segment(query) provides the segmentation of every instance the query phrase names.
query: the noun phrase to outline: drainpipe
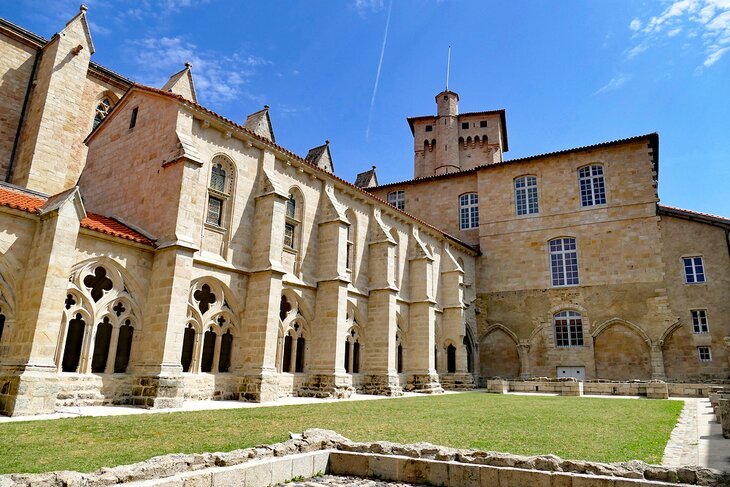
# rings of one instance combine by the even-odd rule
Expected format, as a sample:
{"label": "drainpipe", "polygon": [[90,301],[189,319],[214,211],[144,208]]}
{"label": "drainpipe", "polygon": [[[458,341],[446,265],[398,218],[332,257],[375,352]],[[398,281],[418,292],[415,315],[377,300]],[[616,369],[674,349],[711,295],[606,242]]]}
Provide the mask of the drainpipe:
{"label": "drainpipe", "polygon": [[35,77],[38,64],[42,54],[42,50],[37,50],[27,88],[15,137],[11,154],[8,170],[5,178],[5,182],[11,182],[15,162],[16,154],[23,126],[30,97],[30,94],[35,83]]}

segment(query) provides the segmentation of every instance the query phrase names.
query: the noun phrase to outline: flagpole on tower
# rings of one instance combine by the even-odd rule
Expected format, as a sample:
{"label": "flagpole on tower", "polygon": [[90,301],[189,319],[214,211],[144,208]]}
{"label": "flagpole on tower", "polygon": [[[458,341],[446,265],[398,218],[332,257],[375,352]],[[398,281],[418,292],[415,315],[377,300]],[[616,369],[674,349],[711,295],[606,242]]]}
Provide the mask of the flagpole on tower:
{"label": "flagpole on tower", "polygon": [[446,91],[448,91],[449,80],[450,70],[450,58],[451,46],[448,46],[447,64],[446,83]]}

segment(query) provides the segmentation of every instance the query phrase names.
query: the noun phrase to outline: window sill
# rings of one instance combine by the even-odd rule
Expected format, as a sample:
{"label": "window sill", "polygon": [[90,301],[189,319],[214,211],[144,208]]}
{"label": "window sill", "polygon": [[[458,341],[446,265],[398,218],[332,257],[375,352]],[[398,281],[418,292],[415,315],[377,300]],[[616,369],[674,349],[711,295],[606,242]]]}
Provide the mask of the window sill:
{"label": "window sill", "polygon": [[707,281],[702,281],[704,282],[697,282],[691,283],[685,282],[684,284],[687,286],[707,286]]}
{"label": "window sill", "polygon": [[207,222],[206,223],[205,221],[204,226],[206,229],[217,233],[224,234],[226,233],[227,229],[218,225]]}
{"label": "window sill", "polygon": [[556,289],[573,288],[580,287],[581,284],[579,282],[578,284],[560,285],[552,285],[551,287],[552,289]]}

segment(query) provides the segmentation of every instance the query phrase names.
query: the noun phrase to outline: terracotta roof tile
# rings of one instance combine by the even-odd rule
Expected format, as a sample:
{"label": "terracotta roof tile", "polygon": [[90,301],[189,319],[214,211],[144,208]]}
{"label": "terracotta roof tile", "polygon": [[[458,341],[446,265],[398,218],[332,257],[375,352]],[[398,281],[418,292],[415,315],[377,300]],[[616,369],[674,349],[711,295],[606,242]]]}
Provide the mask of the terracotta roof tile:
{"label": "terracotta roof tile", "polygon": [[689,217],[689,218],[696,217],[699,219],[707,219],[726,225],[730,225],[730,218],[707,213],[700,212],[666,205],[658,204],[657,207],[660,213],[669,214],[669,215]]}
{"label": "terracotta roof tile", "polygon": [[[132,241],[146,245],[154,246],[154,241],[129,227],[109,217],[87,212],[87,216],[81,221],[81,227],[102,233]],[[38,214],[40,209],[44,206],[48,198],[37,194],[27,193],[21,189],[2,186],[0,189],[0,206],[12,208],[34,214]]]}

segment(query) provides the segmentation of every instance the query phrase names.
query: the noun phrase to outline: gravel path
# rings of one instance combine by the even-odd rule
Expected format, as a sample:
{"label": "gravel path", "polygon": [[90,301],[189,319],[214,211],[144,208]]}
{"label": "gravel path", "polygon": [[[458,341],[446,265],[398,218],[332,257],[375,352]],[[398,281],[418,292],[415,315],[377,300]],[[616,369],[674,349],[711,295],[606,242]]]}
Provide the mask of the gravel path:
{"label": "gravel path", "polygon": [[371,487],[415,487],[415,484],[410,484],[398,482],[381,481],[356,477],[343,476],[325,475],[326,476],[317,477],[302,481],[289,482],[284,484],[279,484],[279,487],[319,487],[342,486]]}

